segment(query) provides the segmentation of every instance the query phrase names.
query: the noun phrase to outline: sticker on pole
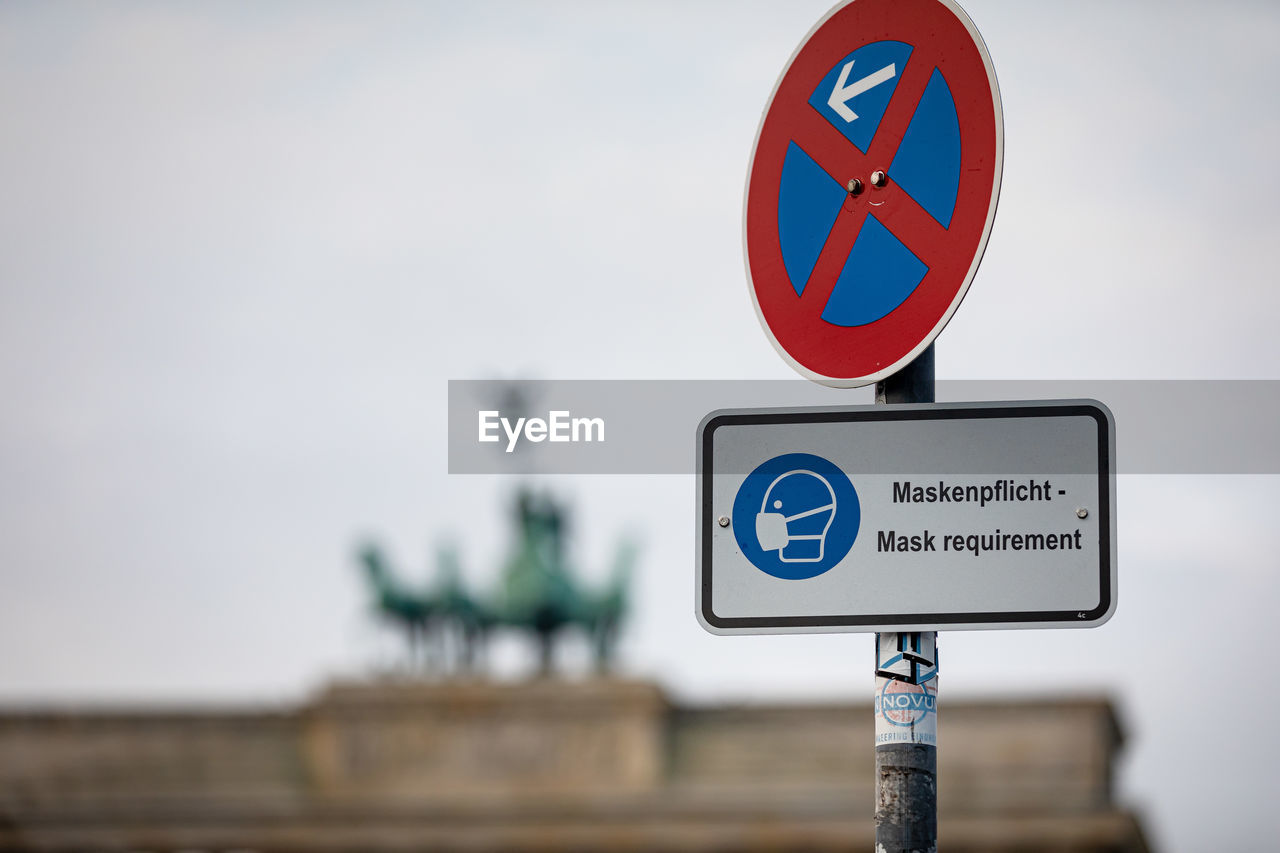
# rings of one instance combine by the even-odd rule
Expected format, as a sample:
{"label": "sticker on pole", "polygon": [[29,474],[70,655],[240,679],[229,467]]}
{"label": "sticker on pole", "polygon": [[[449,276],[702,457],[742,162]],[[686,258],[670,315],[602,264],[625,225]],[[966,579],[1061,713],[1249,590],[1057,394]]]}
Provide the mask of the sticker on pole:
{"label": "sticker on pole", "polygon": [[875,721],[875,742],[877,746],[892,744],[916,744],[937,746],[937,678],[934,670],[928,680],[918,684],[892,679],[877,677],[874,701]]}
{"label": "sticker on pole", "polygon": [[832,10],[803,41],[779,80],[758,130],[747,182],[744,224],[746,265],[754,304],[765,331],[784,358],[809,379],[839,387],[865,385],[898,371],[927,347],[950,319],[971,283],[989,236],[998,198],[1003,153],[1001,105],[992,63],[973,24],[952,0],[849,0]]}

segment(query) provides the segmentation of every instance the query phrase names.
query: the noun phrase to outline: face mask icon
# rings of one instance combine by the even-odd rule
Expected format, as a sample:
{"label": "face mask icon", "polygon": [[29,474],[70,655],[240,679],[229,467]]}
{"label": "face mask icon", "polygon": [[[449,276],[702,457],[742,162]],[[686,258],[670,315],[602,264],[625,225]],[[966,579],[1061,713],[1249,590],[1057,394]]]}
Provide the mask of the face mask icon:
{"label": "face mask icon", "polygon": [[755,524],[756,537],[763,551],[778,551],[781,562],[820,562],[823,558],[825,539],[837,509],[835,492],[826,478],[810,470],[793,470],[777,476],[766,491]]}

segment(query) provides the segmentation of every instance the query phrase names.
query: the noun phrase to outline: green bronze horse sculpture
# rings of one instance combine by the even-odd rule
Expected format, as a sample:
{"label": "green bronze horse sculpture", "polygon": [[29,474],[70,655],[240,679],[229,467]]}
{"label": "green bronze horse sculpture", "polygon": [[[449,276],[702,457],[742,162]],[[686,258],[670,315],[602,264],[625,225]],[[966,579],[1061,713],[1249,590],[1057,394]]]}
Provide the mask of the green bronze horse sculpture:
{"label": "green bronze horse sculpture", "polygon": [[513,546],[503,566],[498,588],[487,595],[474,595],[463,582],[459,559],[454,549],[442,549],[437,556],[437,581],[426,589],[414,589],[401,582],[389,568],[379,548],[367,543],[359,553],[380,614],[406,631],[413,663],[423,654],[442,668],[449,666],[445,658],[452,656],[455,670],[475,672],[491,633],[504,628],[527,634],[537,643],[540,674],[547,675],[553,670],[555,640],[563,631],[576,628],[588,635],[597,672],[607,670],[613,661],[619,630],[627,612],[629,579],[637,552],[633,543],[625,542],[619,547],[611,574],[601,589],[587,588],[571,571],[566,554],[567,510],[547,495],[538,495],[526,489],[519,492],[515,502],[515,534]]}

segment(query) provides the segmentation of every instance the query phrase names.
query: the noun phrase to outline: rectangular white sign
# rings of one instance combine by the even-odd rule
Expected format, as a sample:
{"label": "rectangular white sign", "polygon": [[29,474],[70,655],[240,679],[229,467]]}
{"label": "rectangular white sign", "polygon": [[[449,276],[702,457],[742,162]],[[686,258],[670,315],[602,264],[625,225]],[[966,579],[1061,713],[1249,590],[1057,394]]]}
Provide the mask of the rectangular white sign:
{"label": "rectangular white sign", "polygon": [[864,631],[899,631],[1098,626],[1112,616],[1116,602],[1114,495],[1115,424],[1108,408],[1093,400],[1070,400],[813,408],[721,410],[707,415],[698,428],[697,617],[707,630],[720,634]]}

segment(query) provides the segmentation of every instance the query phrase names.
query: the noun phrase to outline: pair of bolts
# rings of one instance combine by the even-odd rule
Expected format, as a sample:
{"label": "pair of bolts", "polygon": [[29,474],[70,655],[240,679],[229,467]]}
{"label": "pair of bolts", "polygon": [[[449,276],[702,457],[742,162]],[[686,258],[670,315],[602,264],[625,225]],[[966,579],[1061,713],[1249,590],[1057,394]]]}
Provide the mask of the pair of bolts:
{"label": "pair of bolts", "polygon": [[[882,170],[877,170],[872,172],[869,179],[872,186],[879,187],[884,187],[887,183],[887,174]],[[847,187],[849,193],[856,196],[862,192],[864,188],[863,182],[857,178],[853,178],[848,182]]]}

